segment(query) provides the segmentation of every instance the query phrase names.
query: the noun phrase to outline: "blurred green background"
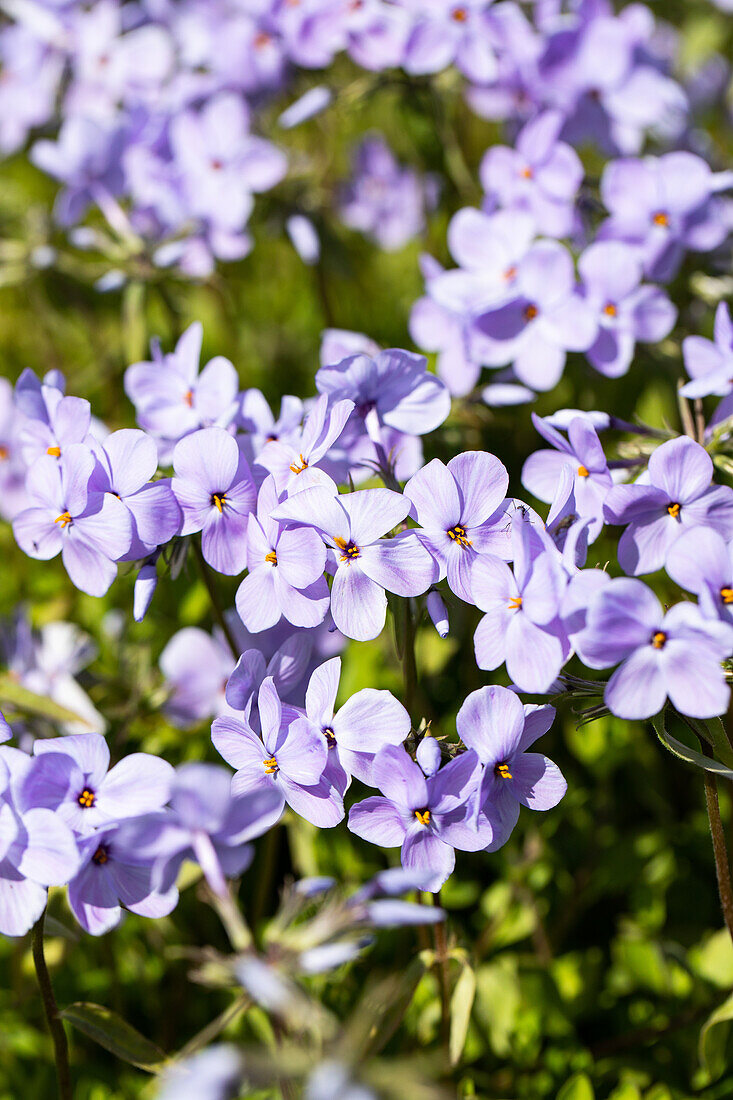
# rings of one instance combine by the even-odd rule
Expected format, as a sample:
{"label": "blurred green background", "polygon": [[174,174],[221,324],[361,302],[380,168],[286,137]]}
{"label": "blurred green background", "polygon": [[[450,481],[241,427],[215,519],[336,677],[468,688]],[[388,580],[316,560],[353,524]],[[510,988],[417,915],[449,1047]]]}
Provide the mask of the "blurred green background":
{"label": "blurred green background", "polygon": [[[456,872],[443,891],[453,942],[465,949],[477,975],[476,998],[463,1059],[444,1083],[450,1094],[502,1099],[655,1100],[733,1097],[732,1001],[700,1038],[706,1020],[733,992],[733,950],[722,925],[700,775],[663,751],[650,727],[608,717],[578,728],[578,716],[565,706],[543,746],[568,778],[568,794],[548,816],[523,813],[510,842],[497,854],[458,855]],[[204,322],[204,360],[221,353],[235,362],[243,387],[259,386],[276,407],[283,392],[311,396],[321,332],[327,325],[363,331],[383,345],[409,347],[408,311],[422,290],[417,257],[424,250],[448,263],[444,237],[451,213],[480,199],[475,170],[487,145],[501,139],[500,130],[470,114],[450,76],[412,90],[400,82],[369,81],[341,62],[328,79],[353,90],[322,116],[277,139],[290,149],[294,172],[276,192],[257,202],[252,256],[198,286],[155,273],[104,296],[92,284],[110,266],[102,256],[75,252],[49,223],[54,187],[19,156],[0,166],[0,344],[3,373],[13,381],[23,368],[64,371],[70,392],[84,396],[111,428],[134,425],[133,411],[122,390],[123,371],[157,334],[166,350],[191,320]],[[172,728],[160,711],[159,653],[183,625],[213,625],[207,595],[193,568],[160,584],[151,612],[141,626],[131,622],[132,574],[123,575],[103,601],[73,590],[59,561],[39,564],[22,556],[7,525],[0,526],[0,614],[8,615],[23,601],[37,624],[64,618],[78,623],[95,638],[101,653],[81,680],[109,724],[113,757],[142,748],[172,760],[216,759],[206,725],[185,732]],[[155,922],[132,917],[99,941],[77,931],[61,891],[52,891],[49,913],[57,920],[46,948],[59,1003],[89,1000],[111,1007],[166,1051],[176,1051],[230,1003],[232,994],[191,983],[189,950],[208,944],[225,951],[223,930],[193,883],[170,918]],[[561,386],[535,404],[541,414],[569,405],[678,428],[675,386],[681,374],[680,339],[689,332],[710,333],[715,298],[726,290],[722,272],[701,271],[693,257],[671,290],[680,311],[678,327],[662,347],[641,350],[628,377],[611,382],[593,373],[580,356],[571,358]],[[333,197],[355,143],[368,130],[382,131],[401,160],[445,177],[441,202],[422,240],[390,256],[342,227],[333,213]],[[359,842],[343,827],[320,833],[299,819],[286,819],[259,851],[240,888],[244,911],[258,929],[276,908],[280,884],[288,876],[331,873],[350,886],[399,857]],[[27,940],[0,942],[0,1099],[53,1097],[53,1069]],[[476,670],[471,639],[478,612],[453,601],[450,636],[442,642],[427,624],[417,634],[420,712],[439,734],[453,735],[455,714],[468,692],[502,678]],[[521,496],[520,470],[526,455],[539,445],[527,406],[495,411],[470,400],[455,403],[451,419],[425,443],[426,458],[481,447],[496,453],[510,470],[512,492]],[[75,1032],[71,1046],[78,1100],[127,1100],[150,1095],[149,1079]],[[415,929],[382,933],[363,960],[312,986],[340,1016],[354,1003],[367,978],[403,966],[421,944]],[[683,62],[692,72],[713,52],[730,52],[730,20],[707,4],[681,2],[650,5],[683,31]],[[436,1048],[440,1019],[437,979],[424,976],[386,1053],[405,1056]],[[390,628],[375,642],[348,646],[341,698],[366,685],[402,690]],[[283,233],[284,218],[296,208],[311,214],[321,233],[324,257],[316,270],[303,266]],[[732,134],[720,111],[706,119],[715,161],[730,164]],[[267,1042],[259,1016],[247,1012],[224,1033],[229,1038]],[[38,271],[28,262],[32,249],[50,242],[59,250],[53,267]],[[589,565],[614,560],[611,543],[594,545]],[[222,596],[232,603],[237,582],[219,578]],[[587,153],[588,176],[595,181],[603,164]],[[730,826],[731,804],[728,790],[722,792],[723,820]],[[123,611],[123,633],[112,630],[114,608]],[[275,108],[262,128],[272,132]],[[457,150],[468,171],[456,170]]]}

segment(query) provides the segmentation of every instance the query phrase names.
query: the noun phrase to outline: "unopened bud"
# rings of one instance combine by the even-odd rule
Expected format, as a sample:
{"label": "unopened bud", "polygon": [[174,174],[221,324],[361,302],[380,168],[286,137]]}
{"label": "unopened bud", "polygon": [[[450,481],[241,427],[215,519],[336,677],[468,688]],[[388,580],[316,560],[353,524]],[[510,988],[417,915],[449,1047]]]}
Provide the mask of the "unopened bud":
{"label": "unopened bud", "polygon": [[441,638],[445,638],[449,632],[449,621],[447,609],[441,596],[437,591],[431,590],[427,597],[427,610],[437,632]]}

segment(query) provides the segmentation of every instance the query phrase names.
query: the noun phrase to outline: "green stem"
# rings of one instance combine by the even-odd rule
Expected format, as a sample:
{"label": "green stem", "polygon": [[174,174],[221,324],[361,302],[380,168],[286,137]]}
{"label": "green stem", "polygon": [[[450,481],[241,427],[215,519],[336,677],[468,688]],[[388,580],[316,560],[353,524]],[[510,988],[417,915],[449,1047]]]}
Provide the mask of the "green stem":
{"label": "green stem", "polygon": [[227,622],[216,590],[211,572],[205,560],[200,546],[197,540],[193,538],[192,543],[202,579],[207,590],[215,617],[224,634],[235,661],[239,661],[240,651],[230,627]]}
{"label": "green stem", "polygon": [[415,623],[413,617],[412,601],[409,597],[405,599],[405,631],[404,648],[402,662],[403,667],[404,705],[412,719],[414,707],[417,683],[417,675],[415,653]]}
{"label": "green stem", "polygon": [[[447,941],[447,925],[445,919],[433,925],[436,964],[440,989],[441,1011],[441,1035],[443,1042],[448,1045],[450,1037],[450,988],[449,965]],[[433,894],[433,902],[435,906],[440,906],[440,892]]]}
{"label": "green stem", "polygon": [[58,1009],[45,959],[43,941],[45,915],[45,908],[32,930],[32,954],[46,1020],[53,1042],[59,1100],[72,1100],[72,1088],[69,1062],[68,1043],[63,1023],[58,1014]]}
{"label": "green stem", "polygon": [[704,771],[704,780],[706,804],[711,833],[720,901],[726,925],[733,942],[733,886],[731,879],[730,866],[720,812],[716,777],[712,773]]}

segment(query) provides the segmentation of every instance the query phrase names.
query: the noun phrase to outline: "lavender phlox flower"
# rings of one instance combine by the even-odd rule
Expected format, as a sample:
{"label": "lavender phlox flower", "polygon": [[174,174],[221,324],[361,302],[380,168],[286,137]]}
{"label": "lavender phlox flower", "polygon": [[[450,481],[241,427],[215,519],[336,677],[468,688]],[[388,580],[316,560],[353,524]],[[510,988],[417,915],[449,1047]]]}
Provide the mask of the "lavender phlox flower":
{"label": "lavender phlox flower", "polygon": [[348,822],[349,829],[362,838],[381,847],[400,847],[403,868],[429,873],[428,889],[435,892],[446,882],[455,864],[455,848],[476,852],[490,844],[493,837],[493,824],[487,815],[469,820],[480,778],[481,768],[476,754],[471,750],[455,758],[433,775],[427,778],[401,746],[386,746],[375,757],[372,770],[372,781],[383,794],[368,798],[352,807]]}
{"label": "lavender phlox flower", "polygon": [[593,541],[591,537],[591,530],[594,524],[593,516],[582,518],[576,495],[576,476],[572,467],[566,466],[561,470],[557,488],[546,522],[546,531],[562,555],[563,564],[570,577],[585,564],[589,542]]}
{"label": "lavender phlox flower", "polygon": [[339,211],[344,224],[369,236],[382,248],[388,251],[399,250],[424,229],[426,211],[436,204],[436,189],[429,179],[423,180],[412,170],[401,166],[381,136],[364,139],[355,155],[351,180],[342,190]]}
{"label": "lavender phlox flower", "polygon": [[0,792],[3,800],[0,809],[0,933],[10,936],[23,936],[38,919],[45,908],[47,886],[64,885],[76,872],[79,865],[79,854],[75,838],[69,827],[50,810],[42,807],[31,807],[21,813],[15,805],[14,787],[23,780],[33,765],[33,761],[18,750],[3,746],[0,750]]}
{"label": "lavender phlox flower", "polygon": [[485,154],[479,170],[481,182],[488,199],[503,208],[528,211],[533,217],[538,233],[558,238],[570,235],[577,219],[573,202],[583,180],[583,165],[574,149],[558,139],[566,118],[560,110],[550,110],[542,113],[526,124],[517,136],[514,148],[494,144]]}
{"label": "lavender phlox flower", "polygon": [[69,883],[68,894],[69,905],[77,920],[86,931],[93,935],[102,935],[117,925],[121,919],[123,907],[136,915],[153,918],[167,916],[178,903],[178,892],[174,885],[161,892],[153,886],[151,860],[140,855],[137,848],[138,827],[136,822],[107,825],[79,841],[81,868]]}
{"label": "lavender phlox flower", "polygon": [[304,1100],[377,1100],[377,1094],[370,1088],[355,1080],[351,1067],[335,1060],[326,1060],[314,1068],[309,1074],[304,1087]]}
{"label": "lavender phlox flower", "polygon": [[567,430],[567,438],[545,420],[532,413],[532,420],[536,429],[554,449],[545,449],[535,452],[525,461],[522,471],[522,485],[539,500],[550,503],[555,499],[564,469],[569,469],[573,476],[573,490],[579,516],[592,520],[589,533],[593,541],[603,528],[603,504],[613,483],[601,442],[595,429],[587,419],[578,416],[570,421]]}
{"label": "lavender phlox flower", "polygon": [[[295,626],[314,627],[323,621],[329,606],[328,585],[323,574],[326,563],[326,550],[319,535],[308,527],[292,528],[284,526],[275,514],[279,505],[279,496],[274,478],[270,474],[261,485],[257,500],[257,511],[249,516],[246,545],[248,573],[239,586],[236,596],[237,612],[247,630],[257,632],[273,626],[283,617]],[[322,489],[326,496],[330,498],[330,490]]]}
{"label": "lavender phlox flower", "polygon": [[658,343],[668,335],[676,321],[677,311],[669,299],[660,288],[649,285],[640,285],[642,273],[641,262],[633,248],[622,241],[597,241],[585,250],[578,261],[584,299],[597,317],[598,332],[594,342],[584,354],[598,371],[609,377],[616,377],[626,373],[632,361],[636,342]]}
{"label": "lavender phlox flower", "polygon": [[511,362],[518,380],[535,390],[549,390],[558,382],[562,374],[567,351],[585,351],[594,341],[598,327],[593,314],[576,289],[572,258],[567,249],[557,242],[547,240],[535,243],[519,263],[512,299],[495,309],[488,311],[477,320],[477,327],[494,342],[494,355],[489,365],[502,365]]}
{"label": "lavender phlox flower", "polygon": [[294,214],[286,219],[285,227],[289,238],[300,259],[308,266],[314,266],[319,262],[321,253],[321,243],[316,227],[311,219],[301,214]]}
{"label": "lavender phlox flower", "polygon": [[355,405],[353,401],[343,400],[331,404],[328,395],[324,394],[316,400],[306,417],[302,429],[294,433],[286,440],[273,440],[266,444],[257,456],[257,464],[265,468],[273,475],[278,491],[291,494],[323,479],[318,465],[341,435]]}
{"label": "lavender phlox flower", "polygon": [[416,20],[405,47],[403,65],[406,71],[413,74],[437,73],[453,63],[469,80],[479,84],[489,84],[498,74],[491,23],[486,16],[492,0],[419,0],[404,0],[404,5]]}
{"label": "lavender phlox flower", "polygon": [[339,496],[318,485],[296,494],[280,504],[273,515],[280,520],[313,527],[320,531],[330,550],[330,558],[334,573],[331,595],[331,613],[335,624],[342,633],[356,640],[369,640],[378,636],[384,626],[387,602],[385,590],[401,596],[413,596],[425,592],[438,573],[438,568],[413,531],[403,531],[394,538],[382,539],[383,535],[403,522],[410,508],[409,499],[387,489],[369,489]]}
{"label": "lavender phlox flower", "polygon": [[314,645],[307,632],[299,630],[283,641],[267,661],[260,649],[247,649],[240,657],[227,682],[225,695],[227,703],[235,712],[247,711],[251,705],[250,721],[253,726],[258,718],[255,713],[257,696],[262,683],[267,677],[271,677],[280,699],[285,701],[302,682],[306,674]]}
{"label": "lavender phlox flower", "polygon": [[668,282],[676,274],[686,250],[706,252],[718,247],[729,233],[725,218],[721,216],[719,190],[732,187],[733,179],[730,173],[714,173],[702,158],[685,151],[675,151],[662,156],[613,161],[605,167],[601,183],[601,197],[611,216],[601,227],[601,235],[625,241],[638,249],[647,275],[655,281]]}
{"label": "lavender phlox flower", "polygon": [[199,322],[193,322],[179,339],[174,352],[163,355],[156,344],[152,346],[153,360],[137,363],[127,368],[124,381],[125,391],[135,406],[139,425],[159,439],[175,442],[190,432],[205,426],[218,425],[227,426],[233,418],[236,410],[238,383],[236,370],[229,360],[218,356],[209,361],[199,375],[199,360],[204,329]]}
{"label": "lavender phlox flower", "polygon": [[88,834],[100,826],[160,809],[168,800],[174,775],[172,766],[157,756],[146,753],[133,753],[125,756],[109,770],[110,751],[103,737],[95,732],[35,741],[33,748],[37,760],[18,790],[18,804],[21,809],[40,806],[51,809],[78,834]]}
{"label": "lavender phlox flower", "polygon": [[618,560],[625,572],[636,575],[653,572],[664,566],[669,549],[685,530],[691,527],[711,527],[727,539],[733,538],[733,491],[728,486],[712,486],[713,466],[711,458],[702,446],[687,437],[678,437],[662,444],[651,455],[645,480],[616,486],[609,490],[604,506],[605,522],[626,526],[619,541]]}
{"label": "lavender phlox flower", "polygon": [[182,535],[189,535],[201,531],[203,559],[217,571],[227,575],[237,575],[247,566],[247,533],[249,517],[256,505],[256,490],[248,464],[241,453],[233,436],[221,427],[211,427],[192,432],[177,443],[173,453],[173,464],[176,476],[171,481],[172,490],[183,514]]}
{"label": "lavender phlox flower", "polygon": [[441,579],[446,576],[453,592],[467,602],[473,602],[471,587],[471,572],[480,554],[490,553],[505,558],[511,554],[505,498],[508,486],[508,474],[502,463],[493,455],[479,451],[469,451],[456,456],[446,465],[434,458],[406,484],[404,492],[413,505],[412,512],[420,525],[417,536],[439,565]]}
{"label": "lavender phlox flower", "polygon": [[6,157],[24,145],[30,130],[43,126],[52,116],[64,63],[63,56],[29,27],[17,23],[4,26],[0,44],[0,58],[2,62],[3,80],[0,86],[0,149]]}
{"label": "lavender phlox flower", "polygon": [[320,393],[329,395],[332,401],[352,399],[357,407],[352,415],[361,417],[369,425],[369,413],[373,413],[379,427],[393,428],[409,434],[422,435],[431,432],[444,421],[450,410],[450,396],[444,384],[427,372],[425,357],[398,349],[390,349],[380,352],[372,358],[365,354],[353,355],[337,364],[322,366],[315,376],[316,387]]}
{"label": "lavender phlox flower", "polygon": [[89,484],[90,490],[111,494],[121,500],[130,514],[132,527],[132,543],[125,557],[130,560],[141,559],[169,541],[180,530],[182,519],[181,510],[171,489],[170,479],[152,480],[157,470],[158,454],[154,440],[142,431],[134,429],[122,429],[110,434],[102,444],[95,446],[94,451],[97,462]]}
{"label": "lavender phlox flower", "polygon": [[333,95],[330,89],[324,85],[318,85],[309,89],[280,114],[278,118],[278,124],[285,129],[291,129],[314,117],[319,114],[331,103]]}
{"label": "lavender phlox flower", "polygon": [[13,397],[13,389],[8,379],[0,378],[0,517],[11,522],[15,515],[23,509],[26,503],[25,478],[27,464],[22,453],[20,433],[24,418],[17,409]]}
{"label": "lavender phlox flower", "polygon": [[231,774],[223,767],[200,763],[187,763],[177,768],[168,810],[134,819],[129,823],[134,836],[133,848],[141,859],[153,863],[152,884],[158,892],[167,893],[175,882],[182,862],[186,859],[197,861],[211,889],[220,896],[226,894],[225,876],[240,875],[249,865],[253,856],[252,840],[266,832],[278,819],[282,811],[282,799],[278,792],[269,790],[251,791],[244,797],[238,797],[231,792]]}
{"label": "lavender phlox flower", "polygon": [[91,410],[88,400],[72,396],[65,396],[61,379],[52,375],[41,382],[32,370],[26,368],[21,374],[15,387],[15,404],[21,415],[18,434],[21,456],[28,467],[39,457],[44,454],[59,458],[69,445],[90,442]]}
{"label": "lavender phlox flower", "polygon": [[547,732],[555,718],[555,709],[550,706],[523,705],[514,692],[500,686],[492,685],[472,692],[463,703],[456,718],[456,729],[462,741],[476,752],[483,766],[483,771],[477,803],[477,811],[488,803],[494,816],[498,819],[491,848],[498,848],[507,840],[518,819],[521,805],[536,810],[547,810],[557,805],[565,793],[567,785],[558,767],[543,754],[527,751],[541,735]]}
{"label": "lavender phlox flower", "polygon": [[319,355],[320,366],[327,366],[337,364],[351,356],[362,352],[371,358],[375,358],[381,350],[378,344],[369,337],[363,333],[350,330],[327,328],[322,331]]}
{"label": "lavender phlox flower", "polygon": [[682,352],[686,370],[691,380],[682,387],[681,392],[687,398],[698,398],[714,394],[723,397],[711,420],[711,425],[720,422],[733,414],[733,402],[729,399],[733,388],[733,328],[728,304],[720,302],[715,313],[714,342],[699,336],[687,336],[682,343]]}
{"label": "lavender phlox flower", "polygon": [[187,1057],[165,1069],[159,1079],[160,1086],[156,1094],[156,1100],[221,1100],[232,1100],[240,1090],[244,1069],[244,1064],[240,1053],[235,1046],[227,1043],[218,1043]]}
{"label": "lavender phlox flower", "polygon": [[560,556],[549,537],[537,531],[525,516],[515,516],[512,523],[511,536],[514,572],[500,558],[482,554],[474,566],[471,580],[474,603],[485,613],[474,634],[476,659],[480,668],[495,669],[505,662],[512,681],[523,691],[544,692],[554,680],[569,654],[569,646],[558,613],[567,580]]}
{"label": "lavender phlox flower", "polygon": [[305,716],[299,723],[306,724],[315,736],[323,739],[328,750],[326,772],[331,781],[343,794],[353,776],[371,786],[373,756],[386,744],[402,744],[409,734],[411,726],[410,716],[400,702],[388,691],[365,688],[351,696],[340,709],[336,710],[336,700],[341,670],[341,657],[334,657],[314,670],[310,678],[305,698]]}
{"label": "lavender phlox flower", "polygon": [[137,624],[143,621],[151,605],[158,584],[157,561],[160,553],[156,551],[141,563],[135,581],[133,595],[133,619]]}
{"label": "lavender phlox flower", "polygon": [[130,513],[123,503],[110,493],[95,492],[89,486],[95,462],[92,452],[82,444],[75,443],[68,446],[61,462],[51,455],[44,455],[37,459],[27,475],[28,508],[17,515],[12,525],[16,540],[25,553],[40,560],[48,560],[61,553],[64,566],[76,587],[93,596],[104,596],[117,574],[115,562],[127,554],[132,540],[132,523]]}
{"label": "lavender phlox flower", "polygon": [[246,711],[243,720],[224,716],[215,720],[212,726],[212,742],[226,761],[238,769],[232,781],[232,794],[251,796],[252,792],[263,789],[278,794],[280,810],[286,801],[294,811],[320,827],[332,827],[342,820],[344,813],[342,795],[325,772],[328,759],[327,738],[314,731],[311,723],[298,717],[292,708],[283,708],[272,680],[269,676],[263,682],[257,694],[261,736],[253,730]]}
{"label": "lavender phlox flower", "polygon": [[733,626],[733,543],[728,542],[715,530],[696,527],[681,535],[669,550],[665,568],[671,578],[678,584],[698,597],[700,610],[707,618],[720,619]]}
{"label": "lavender phlox flower", "polygon": [[225,693],[228,680],[235,666],[235,660],[222,634],[215,630],[212,636],[198,627],[185,627],[172,637],[161,654],[159,662],[168,696],[163,709],[170,720],[182,729],[197,722],[227,711]]}
{"label": "lavender phlox flower", "polygon": [[247,389],[241,395],[239,409],[237,415],[237,423],[245,433],[244,439],[240,438],[240,443],[253,464],[267,443],[275,441],[287,442],[292,438],[296,437],[301,428],[304,413],[303,402],[295,396],[287,395],[282,396],[279,417],[275,418],[270,407],[261,391],[256,389]]}
{"label": "lavender phlox flower", "polygon": [[628,578],[618,578],[600,587],[587,608],[587,625],[578,640],[584,662],[591,668],[605,668],[618,665],[604,690],[604,701],[613,714],[626,719],[650,718],[661,710],[667,697],[681,713],[700,718],[708,718],[724,713],[728,706],[730,691],[720,662],[733,652],[733,628],[727,623],[704,618],[697,606],[687,602],[677,604],[665,613],[657,597],[642,581]]}
{"label": "lavender phlox flower", "polygon": [[123,176],[120,163],[124,139],[123,130],[111,120],[101,121],[79,115],[71,115],[63,120],[56,140],[44,139],[35,142],[30,152],[30,158],[36,166],[64,184],[56,200],[54,210],[56,221],[64,227],[77,224],[85,215],[90,205],[120,193],[123,186]]}

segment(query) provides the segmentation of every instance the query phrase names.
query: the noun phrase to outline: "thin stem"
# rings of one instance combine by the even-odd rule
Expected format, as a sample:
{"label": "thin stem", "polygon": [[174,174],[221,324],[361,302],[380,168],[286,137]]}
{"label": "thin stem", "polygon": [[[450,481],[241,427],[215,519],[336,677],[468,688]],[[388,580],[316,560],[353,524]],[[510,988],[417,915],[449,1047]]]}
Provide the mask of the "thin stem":
{"label": "thin stem", "polygon": [[719,895],[726,925],[733,942],[733,887],[724,832],[721,820],[716,777],[712,773],[705,771],[704,778],[706,804],[713,846]]}
{"label": "thin stem", "polygon": [[72,1088],[69,1062],[68,1043],[63,1023],[58,1014],[58,1009],[45,959],[43,941],[45,915],[45,908],[32,930],[32,954],[47,1023],[53,1042],[59,1100],[72,1100]]}
{"label": "thin stem", "polygon": [[200,546],[197,540],[193,538],[192,543],[202,579],[206,587],[214,613],[216,619],[224,634],[235,661],[238,661],[241,654],[233,634],[227,622],[217,594],[211,572],[205,560]]}
{"label": "thin stem", "polygon": [[[441,1009],[441,1035],[444,1043],[448,1044],[450,1036],[450,989],[449,964],[447,942],[447,929],[446,920],[433,924],[436,961],[440,989]],[[440,906],[440,893],[433,894],[433,902],[436,906]]]}
{"label": "thin stem", "polygon": [[696,431],[689,403],[679,390],[683,384],[681,379],[678,384],[678,392],[677,397],[679,410],[684,433],[693,440],[697,439]]}
{"label": "thin stem", "polygon": [[417,683],[417,675],[415,655],[415,626],[411,601],[409,597],[405,599],[405,632],[403,660],[404,705],[411,717],[413,713]]}
{"label": "thin stem", "polygon": [[697,437],[698,443],[704,447],[706,424],[702,399],[696,398],[693,405]]}

